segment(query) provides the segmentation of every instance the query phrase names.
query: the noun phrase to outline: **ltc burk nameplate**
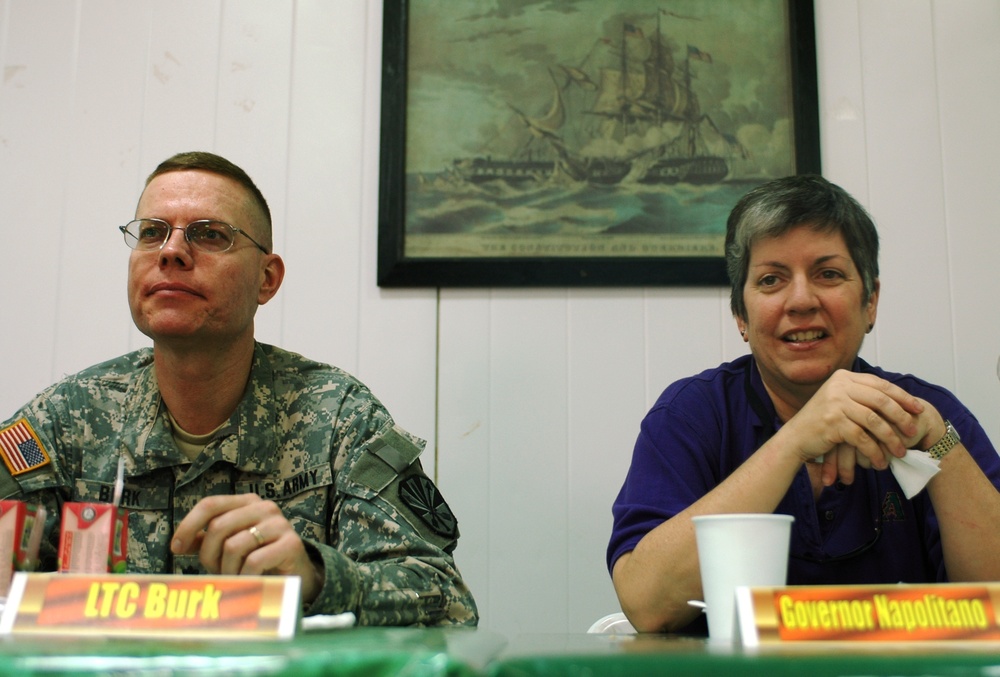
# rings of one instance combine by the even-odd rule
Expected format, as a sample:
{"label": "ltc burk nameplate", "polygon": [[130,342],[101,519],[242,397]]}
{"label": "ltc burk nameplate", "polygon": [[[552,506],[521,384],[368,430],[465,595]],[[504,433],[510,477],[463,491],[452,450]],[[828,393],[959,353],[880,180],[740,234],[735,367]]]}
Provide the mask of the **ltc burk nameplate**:
{"label": "ltc burk nameplate", "polygon": [[0,622],[0,634],[198,639],[286,639],[294,636],[299,614],[300,579],[296,577],[262,576],[201,576],[110,574],[16,573]]}
{"label": "ltc burk nameplate", "polygon": [[767,587],[741,588],[736,591],[741,643],[747,647],[818,642],[872,642],[967,643],[1000,642],[1000,625],[997,614],[1000,609],[1000,585],[994,583],[919,584]]}

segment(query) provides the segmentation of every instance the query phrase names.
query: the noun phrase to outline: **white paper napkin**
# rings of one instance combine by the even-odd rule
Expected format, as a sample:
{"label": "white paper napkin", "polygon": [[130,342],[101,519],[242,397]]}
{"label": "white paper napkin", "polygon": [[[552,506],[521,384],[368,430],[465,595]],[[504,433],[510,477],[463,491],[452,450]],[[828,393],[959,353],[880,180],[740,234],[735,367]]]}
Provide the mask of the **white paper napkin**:
{"label": "white paper napkin", "polygon": [[939,472],[940,461],[931,458],[927,452],[919,450],[911,449],[901,458],[891,455],[890,462],[890,469],[903,490],[906,498],[910,499],[922,491],[931,478]]}
{"label": "white paper napkin", "polygon": [[305,631],[311,631],[353,627],[356,623],[355,613],[349,612],[332,615],[315,615],[302,618],[302,629]]}

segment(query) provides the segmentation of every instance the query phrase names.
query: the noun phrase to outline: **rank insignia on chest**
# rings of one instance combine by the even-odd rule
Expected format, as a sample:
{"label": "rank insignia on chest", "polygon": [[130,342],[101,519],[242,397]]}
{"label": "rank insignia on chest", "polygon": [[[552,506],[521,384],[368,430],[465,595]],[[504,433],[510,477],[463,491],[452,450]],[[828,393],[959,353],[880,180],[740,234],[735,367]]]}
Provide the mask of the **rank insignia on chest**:
{"label": "rank insignia on chest", "polygon": [[34,430],[25,418],[21,418],[5,428],[0,429],[0,455],[11,474],[15,476],[43,467],[51,462],[48,454]]}

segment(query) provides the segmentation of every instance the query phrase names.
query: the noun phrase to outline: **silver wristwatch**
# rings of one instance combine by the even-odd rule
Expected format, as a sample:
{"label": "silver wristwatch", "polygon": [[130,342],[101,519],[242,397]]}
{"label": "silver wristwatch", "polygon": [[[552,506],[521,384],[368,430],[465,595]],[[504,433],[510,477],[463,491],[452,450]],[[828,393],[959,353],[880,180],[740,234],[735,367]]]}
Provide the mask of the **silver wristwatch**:
{"label": "silver wristwatch", "polygon": [[944,435],[938,442],[926,450],[930,457],[939,461],[960,442],[960,437],[950,421],[945,421],[946,430]]}

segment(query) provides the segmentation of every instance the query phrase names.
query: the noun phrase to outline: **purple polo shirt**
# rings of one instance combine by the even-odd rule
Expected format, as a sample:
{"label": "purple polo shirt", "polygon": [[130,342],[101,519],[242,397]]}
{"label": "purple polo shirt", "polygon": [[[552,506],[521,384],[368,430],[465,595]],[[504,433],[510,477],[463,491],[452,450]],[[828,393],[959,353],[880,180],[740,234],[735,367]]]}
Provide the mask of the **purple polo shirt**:
{"label": "purple polo shirt", "polygon": [[[642,421],[629,472],[613,507],[614,524],[607,553],[609,571],[621,555],[632,550],[645,534],[690,505],[714,488],[757,449],[765,437],[768,424],[776,430],[780,425],[753,359],[749,355],[669,385]],[[854,484],[826,487],[815,502],[806,468],[801,468],[775,512],[794,515],[787,582],[791,585],[819,584],[924,583],[947,582],[937,519],[926,490],[908,501],[891,472],[857,469]],[[893,374],[871,366],[858,358],[852,371],[875,374],[932,403],[944,418],[951,421],[965,445],[994,486],[1000,486],[1000,458],[976,418],[951,392],[910,375]],[[751,388],[771,421],[762,422],[751,405],[745,382],[749,374]]]}

